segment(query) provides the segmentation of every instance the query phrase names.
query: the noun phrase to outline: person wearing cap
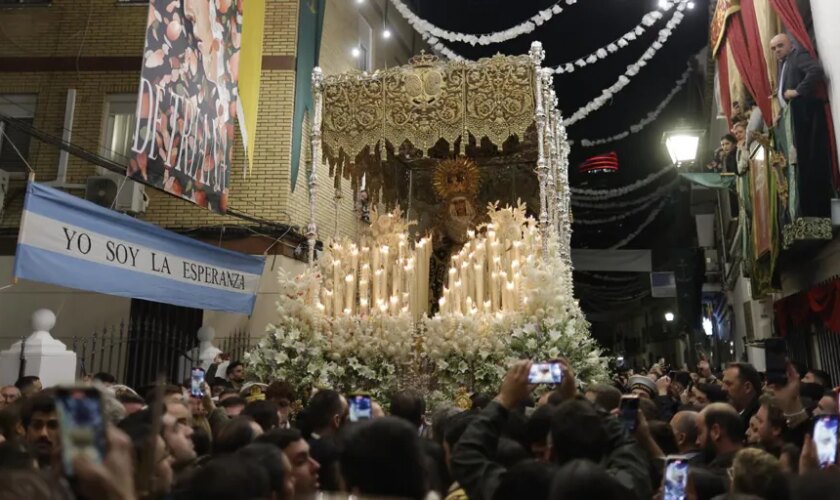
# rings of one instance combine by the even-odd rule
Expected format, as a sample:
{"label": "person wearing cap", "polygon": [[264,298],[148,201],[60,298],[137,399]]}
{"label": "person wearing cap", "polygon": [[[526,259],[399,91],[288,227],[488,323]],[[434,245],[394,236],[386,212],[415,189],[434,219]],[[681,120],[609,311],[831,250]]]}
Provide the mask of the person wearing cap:
{"label": "person wearing cap", "polygon": [[635,375],[630,377],[628,385],[631,393],[643,398],[653,400],[657,393],[656,384],[649,377],[641,375]]}

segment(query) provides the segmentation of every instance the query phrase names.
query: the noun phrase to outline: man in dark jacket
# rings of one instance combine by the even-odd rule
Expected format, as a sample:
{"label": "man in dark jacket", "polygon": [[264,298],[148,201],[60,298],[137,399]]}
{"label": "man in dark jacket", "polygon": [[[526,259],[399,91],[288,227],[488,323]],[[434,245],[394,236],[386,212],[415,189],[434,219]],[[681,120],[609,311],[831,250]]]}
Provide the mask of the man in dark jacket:
{"label": "man in dark jacket", "polygon": [[[824,78],[824,72],[819,62],[813,59],[807,51],[793,46],[792,42],[786,34],[778,34],[771,41],[771,47],[779,66],[776,96],[783,111],[789,107],[792,137],[788,137],[796,154],[784,147],[787,158],[797,166],[801,216],[825,217],[829,216],[830,210],[832,162],[829,151],[829,138],[826,132],[826,112],[823,100],[818,98],[817,91]],[[780,126],[776,129],[779,138],[788,133],[779,134],[786,127]],[[785,145],[789,142],[783,139],[779,142]]]}
{"label": "man in dark jacket", "polygon": [[778,34],[771,41],[771,47],[779,64],[777,97],[782,108],[787,107],[789,101],[800,97],[813,98],[818,83],[822,81],[824,73],[820,64],[812,58],[807,51],[794,47],[787,34]]}
{"label": "man in dark jacket", "polygon": [[[619,421],[600,412],[590,403],[576,397],[574,374],[565,362],[563,382],[558,390],[564,400],[553,417],[550,437],[552,444],[547,452],[558,465],[577,458],[588,458],[598,463],[624,486],[628,498],[649,499],[653,493],[648,474],[648,462],[644,452]],[[504,379],[500,393],[472,422],[456,445],[452,457],[452,468],[454,477],[467,493],[470,499],[491,500],[507,470],[493,459],[502,429],[515,408],[530,395],[528,377],[531,361],[522,361],[513,366]]]}

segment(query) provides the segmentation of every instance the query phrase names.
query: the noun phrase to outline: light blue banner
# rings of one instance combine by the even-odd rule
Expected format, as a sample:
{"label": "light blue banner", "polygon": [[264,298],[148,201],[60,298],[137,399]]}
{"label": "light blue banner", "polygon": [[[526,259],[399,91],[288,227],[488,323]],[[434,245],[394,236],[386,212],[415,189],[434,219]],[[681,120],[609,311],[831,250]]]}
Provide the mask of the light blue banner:
{"label": "light blue banner", "polygon": [[17,278],[108,294],[202,309],[218,310],[250,315],[253,309],[265,259],[215,247],[105,208],[55,189],[29,182],[27,191],[16,256],[14,273]]}

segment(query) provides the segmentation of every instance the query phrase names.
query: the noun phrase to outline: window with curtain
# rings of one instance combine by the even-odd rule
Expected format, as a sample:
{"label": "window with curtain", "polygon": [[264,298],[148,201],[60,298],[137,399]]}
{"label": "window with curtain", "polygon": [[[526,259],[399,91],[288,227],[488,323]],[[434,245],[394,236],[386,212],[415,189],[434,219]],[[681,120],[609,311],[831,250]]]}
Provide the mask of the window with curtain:
{"label": "window with curtain", "polygon": [[105,120],[101,155],[106,157],[118,163],[127,163],[130,157],[130,150],[133,139],[135,124],[136,94],[113,94],[106,97]]}
{"label": "window with curtain", "polygon": [[[0,121],[0,169],[13,174],[25,174],[27,170],[26,163],[30,161],[30,154],[31,136],[13,127],[8,126]],[[33,94],[0,94],[0,114],[19,120],[28,125],[33,125],[37,96]]]}

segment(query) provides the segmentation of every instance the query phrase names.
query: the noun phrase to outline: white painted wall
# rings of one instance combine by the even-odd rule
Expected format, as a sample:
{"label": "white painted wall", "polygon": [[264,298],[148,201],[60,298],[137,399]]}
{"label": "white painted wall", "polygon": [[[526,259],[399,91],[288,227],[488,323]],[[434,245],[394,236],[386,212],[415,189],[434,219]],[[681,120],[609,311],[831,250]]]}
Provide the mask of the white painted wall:
{"label": "white painted wall", "polygon": [[836,0],[811,0],[811,6],[816,42],[821,62],[825,71],[828,82],[829,99],[832,105],[832,110],[836,143],[840,145],[840,104],[840,32],[837,28],[840,17],[840,3]]}
{"label": "white painted wall", "polygon": [[[0,291],[0,349],[6,349],[21,336],[28,336],[31,332],[31,316],[37,309],[46,308],[52,310],[57,316],[56,326],[51,332],[54,337],[69,344],[68,339],[74,336],[87,336],[107,325],[116,324],[129,317],[130,299],[99,294],[32,282],[21,281],[15,285]],[[14,256],[0,256],[0,287],[11,284],[14,261]]]}
{"label": "white painted wall", "polygon": [[204,318],[204,325],[214,327],[218,337],[223,337],[236,330],[249,330],[253,338],[260,337],[264,334],[266,325],[276,322],[278,318],[276,307],[277,299],[279,294],[278,273],[281,268],[293,275],[299,274],[305,270],[307,264],[282,256],[268,256],[262,276],[254,312],[250,316],[213,311],[205,311]]}

